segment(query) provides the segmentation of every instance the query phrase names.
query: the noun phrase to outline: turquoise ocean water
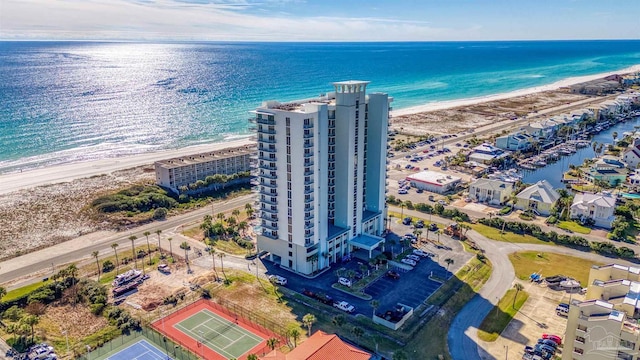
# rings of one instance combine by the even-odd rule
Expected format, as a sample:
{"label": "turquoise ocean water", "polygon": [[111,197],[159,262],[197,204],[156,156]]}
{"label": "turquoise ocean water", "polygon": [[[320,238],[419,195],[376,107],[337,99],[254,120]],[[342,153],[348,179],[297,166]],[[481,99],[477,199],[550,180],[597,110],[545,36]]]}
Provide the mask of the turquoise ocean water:
{"label": "turquoise ocean water", "polygon": [[174,43],[0,42],[0,173],[83,160],[120,156],[220,141],[246,135],[248,112],[265,100],[292,100],[314,96],[331,90],[331,82],[352,79],[372,81],[367,91],[386,91],[395,98],[394,109],[439,101],[483,96],[543,85],[567,78],[622,69],[640,63],[640,41],[541,41],[533,42],[331,43]]}

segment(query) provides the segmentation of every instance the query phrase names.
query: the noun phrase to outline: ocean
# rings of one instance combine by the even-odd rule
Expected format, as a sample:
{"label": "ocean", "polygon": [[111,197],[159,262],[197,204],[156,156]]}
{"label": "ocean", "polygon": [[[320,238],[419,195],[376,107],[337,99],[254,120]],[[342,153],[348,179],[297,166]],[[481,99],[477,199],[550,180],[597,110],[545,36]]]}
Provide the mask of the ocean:
{"label": "ocean", "polygon": [[249,112],[266,100],[286,101],[315,96],[332,90],[331,82],[350,79],[371,81],[367,91],[385,91],[395,98],[393,108],[398,109],[434,102],[484,96],[549,84],[566,78],[618,70],[640,63],[640,41],[511,41],[504,42],[315,43],[161,43],[63,42],[0,42],[0,169],[0,173],[78,161],[120,156],[222,141],[247,135]]}

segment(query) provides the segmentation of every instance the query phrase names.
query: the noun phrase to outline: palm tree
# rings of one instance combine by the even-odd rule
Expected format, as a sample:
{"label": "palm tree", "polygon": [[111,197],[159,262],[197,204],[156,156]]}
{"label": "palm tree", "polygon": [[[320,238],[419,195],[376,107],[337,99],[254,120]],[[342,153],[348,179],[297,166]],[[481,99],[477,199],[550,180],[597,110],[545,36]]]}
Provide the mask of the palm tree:
{"label": "palm tree", "polygon": [[0,286],[0,300],[7,294],[7,290],[3,287]]}
{"label": "palm tree", "polygon": [[[148,231],[145,231],[143,234],[146,238],[147,243],[148,247],[148,253],[150,258],[151,260],[151,254],[150,246],[149,241],[149,235],[152,234]],[[150,259],[150,261],[149,265],[151,265],[151,261]]]}
{"label": "palm tree", "polygon": [[355,326],[354,326],[352,330],[352,333],[356,338],[357,339],[364,334],[364,332],[362,328]]}
{"label": "palm tree", "polygon": [[449,267],[449,266],[453,264],[454,262],[454,260],[450,258],[447,258],[444,260],[447,265],[447,272]]}
{"label": "palm tree", "polygon": [[237,221],[240,214],[241,213],[239,209],[234,209],[232,212],[232,216],[234,216]]}
{"label": "palm tree", "polygon": [[[91,256],[95,258],[98,270],[98,282],[100,279],[100,266],[98,258],[99,254],[99,252],[97,251],[93,251],[91,255]],[[1,295],[0,297],[1,299]]]}
{"label": "palm tree", "polygon": [[258,360],[258,356],[255,354],[250,354],[247,356],[247,360]]}
{"label": "palm tree", "polygon": [[221,271],[222,271],[224,276],[226,281],[226,275],[224,271],[224,268],[223,259],[226,255],[227,254],[221,252],[217,254],[220,260],[221,264]]}
{"label": "palm tree", "polygon": [[337,326],[340,327],[345,323],[345,319],[343,315],[337,315],[332,318],[332,323]]}
{"label": "palm tree", "polygon": [[372,300],[370,303],[370,304],[373,309],[373,316],[375,316],[376,310],[379,306],[380,305],[378,300]]}
{"label": "palm tree", "polygon": [[33,342],[35,330],[35,324],[36,326],[39,322],[39,317],[35,315],[28,315],[21,320],[24,324],[30,327],[31,331],[31,341]]}
{"label": "palm tree", "polygon": [[244,237],[246,234],[246,230],[248,227],[248,223],[245,221],[240,221],[237,226],[239,231],[241,231]]}
{"label": "palm tree", "polygon": [[216,252],[214,248],[213,247],[209,247],[207,250],[207,252],[211,255],[212,259],[212,267],[214,272],[216,272],[215,263],[215,254]]}
{"label": "palm tree", "polygon": [[180,244],[180,248],[184,250],[185,254],[185,260],[188,265],[188,252],[191,248],[188,242],[185,241]]}
{"label": "palm tree", "polygon": [[516,293],[514,297],[513,304],[513,309],[515,309],[515,305],[517,297],[520,291],[524,290],[524,286],[523,285],[519,283],[515,283],[514,286],[515,291],[516,289]]}
{"label": "palm tree", "polygon": [[134,266],[137,270],[137,257],[135,251],[134,243],[138,236],[132,235],[127,238],[131,241],[132,251],[132,256],[134,260]]}
{"label": "palm tree", "polygon": [[172,238],[170,237],[166,240],[169,242],[170,246],[170,255],[173,260],[172,247]]}
{"label": "palm tree", "polygon": [[[276,338],[269,338],[267,341],[267,346],[273,351],[276,347],[279,342],[280,341]],[[250,205],[249,203],[248,205]]]}
{"label": "palm tree", "polygon": [[223,222],[225,220],[225,216],[224,213],[218,213],[217,215],[216,213],[216,218]]}
{"label": "palm tree", "polygon": [[162,252],[160,240],[161,240],[160,235],[162,232],[162,230],[158,229],[154,232],[157,234],[158,242],[158,251],[160,252],[161,258],[162,256]]}
{"label": "palm tree", "polygon": [[300,336],[300,332],[296,329],[295,328],[288,331],[288,334],[293,340],[294,347],[297,347],[297,341]]}
{"label": "palm tree", "polygon": [[111,246],[112,249],[114,250],[116,259],[116,275],[118,275],[119,262],[118,260],[117,247],[120,246],[116,243],[113,243]]}
{"label": "palm tree", "polygon": [[615,140],[617,139],[618,135],[618,134],[615,130],[612,134],[613,139],[613,143],[615,146]]}
{"label": "palm tree", "polygon": [[303,324],[307,327],[308,331],[308,336],[311,336],[311,331],[313,323],[317,320],[315,316],[313,314],[307,313],[309,314],[304,315],[302,320]]}
{"label": "palm tree", "polygon": [[246,203],[248,204],[245,204],[245,211],[248,217],[251,218],[254,212],[254,210],[251,204],[250,203]]}

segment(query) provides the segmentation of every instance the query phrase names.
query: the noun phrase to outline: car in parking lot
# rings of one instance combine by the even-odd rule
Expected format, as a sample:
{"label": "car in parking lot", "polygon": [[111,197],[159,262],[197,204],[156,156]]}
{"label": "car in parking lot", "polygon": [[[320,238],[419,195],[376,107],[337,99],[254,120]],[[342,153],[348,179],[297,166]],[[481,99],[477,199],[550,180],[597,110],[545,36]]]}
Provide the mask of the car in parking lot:
{"label": "car in parking lot", "polygon": [[405,225],[410,225],[412,221],[412,218],[410,217],[405,217],[402,222]]}
{"label": "car in parking lot", "polygon": [[441,199],[439,200],[438,201],[439,204],[444,206],[447,205],[448,205],[446,201]]}
{"label": "car in parking lot", "polygon": [[408,259],[410,259],[415,261],[416,263],[420,261],[422,259],[419,256],[411,254],[410,254],[405,257]]}
{"label": "car in parking lot", "polygon": [[537,343],[540,344],[546,345],[552,347],[553,349],[557,349],[558,345],[553,341],[549,339],[538,339]]}
{"label": "car in parking lot", "polygon": [[342,301],[338,302],[334,302],[333,306],[339,309],[348,313],[352,313],[355,311],[355,307],[347,302],[345,301]]}
{"label": "car in parking lot", "polygon": [[398,190],[398,194],[406,194],[409,192],[405,189],[401,188]]}
{"label": "car in parking lot", "polygon": [[543,334],[542,335],[542,339],[549,339],[555,342],[557,343],[555,344],[561,345],[562,343],[562,338],[559,336],[551,334],[545,334],[547,333]]}
{"label": "car in parking lot", "polygon": [[396,280],[400,278],[400,274],[396,271],[394,270],[390,270],[384,275],[386,276],[393,279],[397,279]]}
{"label": "car in parking lot", "polygon": [[415,225],[415,228],[424,228],[425,225],[423,220],[418,220]]}
{"label": "car in parking lot", "polygon": [[429,225],[429,231],[437,231],[438,229],[438,225],[436,223],[432,223],[430,224]]}
{"label": "car in parking lot", "polygon": [[418,264],[413,260],[408,258],[404,258],[400,260],[402,261],[401,262],[408,265],[415,266]]}
{"label": "car in parking lot", "polygon": [[349,287],[353,286],[352,285],[352,283],[350,279],[343,277],[339,277],[338,282],[339,284]]}
{"label": "car in parking lot", "polygon": [[412,253],[415,255],[422,257],[430,257],[431,255],[431,253],[426,252],[420,249],[414,249]]}
{"label": "car in parking lot", "polygon": [[282,285],[283,286],[287,284],[287,279],[281,276],[277,275],[269,275],[268,278],[270,282],[278,285]]}

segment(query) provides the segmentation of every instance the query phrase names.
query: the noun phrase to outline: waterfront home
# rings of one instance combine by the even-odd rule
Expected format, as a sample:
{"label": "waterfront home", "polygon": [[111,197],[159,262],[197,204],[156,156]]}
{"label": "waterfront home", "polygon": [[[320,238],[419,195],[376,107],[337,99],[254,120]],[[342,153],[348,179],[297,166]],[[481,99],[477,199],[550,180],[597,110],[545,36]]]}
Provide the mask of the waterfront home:
{"label": "waterfront home", "polygon": [[499,148],[487,143],[484,143],[480,145],[473,148],[471,152],[468,156],[468,160],[478,162],[478,163],[489,164],[494,160],[500,159],[508,156],[510,154]]}
{"label": "waterfront home", "polygon": [[550,121],[547,119],[534,122],[527,125],[523,128],[526,132],[536,139],[544,141],[549,139],[553,137],[561,125],[554,121]]}
{"label": "waterfront home", "polygon": [[575,110],[570,113],[570,115],[574,120],[576,125],[577,124],[583,121],[585,121],[594,117],[594,112],[588,109],[584,108],[582,109]]}
{"label": "waterfront home", "polygon": [[513,183],[495,179],[490,179],[480,178],[469,185],[469,196],[470,198],[479,202],[485,202],[494,205],[503,205],[509,200],[510,196],[513,192]]}
{"label": "waterfront home", "polygon": [[525,132],[517,132],[502,136],[496,138],[495,145],[497,147],[504,150],[517,151],[525,151],[531,148],[533,140],[532,136]]}
{"label": "waterfront home", "polygon": [[605,155],[599,159],[594,163],[589,165],[589,167],[585,173],[588,179],[593,182],[597,180],[605,182],[612,186],[616,186],[625,182],[629,172],[626,168],[626,164],[618,158],[610,155]]}
{"label": "waterfront home", "polygon": [[628,168],[634,170],[632,169],[637,169],[640,162],[640,138],[636,137],[623,154],[622,159],[626,163]]}
{"label": "waterfront home", "polygon": [[450,175],[434,171],[426,170],[406,177],[412,187],[417,189],[424,190],[440,194],[443,194],[454,189],[461,181],[460,177]]}
{"label": "waterfront home", "polygon": [[640,170],[636,170],[628,176],[627,183],[630,190],[635,191],[637,192],[640,187]]}
{"label": "waterfront home", "polygon": [[521,210],[532,210],[541,215],[549,215],[551,210],[558,200],[560,196],[550,183],[545,180],[541,180],[525,189],[516,195],[516,203],[515,208]]}
{"label": "waterfront home", "polygon": [[605,192],[595,194],[591,193],[579,193],[574,196],[573,202],[570,208],[570,217],[573,219],[579,219],[584,222],[587,219],[592,219],[595,225],[604,228],[610,229],[611,225],[615,218],[614,212],[615,210],[616,199],[611,193]]}

